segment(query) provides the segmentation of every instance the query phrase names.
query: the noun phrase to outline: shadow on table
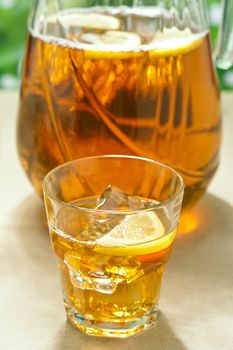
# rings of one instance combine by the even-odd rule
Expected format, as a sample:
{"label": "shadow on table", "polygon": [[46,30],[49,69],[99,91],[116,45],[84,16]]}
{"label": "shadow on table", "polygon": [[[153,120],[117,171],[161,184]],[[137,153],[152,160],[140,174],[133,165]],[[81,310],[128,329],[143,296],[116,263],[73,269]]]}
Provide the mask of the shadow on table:
{"label": "shadow on table", "polygon": [[[228,339],[230,330],[222,326],[225,321],[224,315],[229,318],[233,305],[232,295],[233,293],[233,281],[232,277],[233,255],[232,251],[233,243],[233,207],[228,203],[213,195],[207,194],[193,211],[197,217],[199,224],[194,232],[190,234],[178,235],[175,245],[174,250],[165,273],[165,277],[161,295],[161,302],[162,310],[175,324],[175,329],[178,334],[183,334],[188,339],[184,334],[191,330],[193,335],[197,338],[200,345],[204,343],[209,344],[211,338],[213,343],[211,348],[217,348],[216,344],[221,338],[219,334],[224,338]],[[204,333],[199,331],[205,329]],[[217,328],[219,333],[215,332]]]}
{"label": "shadow on table", "polygon": [[9,225],[14,221],[14,232],[17,236],[20,244],[21,251],[30,256],[32,262],[34,261],[37,266],[39,257],[47,257],[48,254],[52,255],[51,252],[50,240],[49,235],[45,211],[44,207],[43,202],[37,195],[33,194],[32,195],[25,197],[18,207],[13,210],[11,217],[13,218],[9,220]]}
{"label": "shadow on table", "polygon": [[158,323],[156,327],[141,334],[125,339],[119,339],[97,338],[86,335],[77,330],[67,322],[57,335],[57,340],[54,347],[54,350],[128,350],[144,350],[161,349],[184,350],[188,350],[175,335],[166,318],[161,312],[158,319]]}
{"label": "shadow on table", "polygon": [[46,214],[44,206],[44,204],[41,198],[35,194],[31,194],[23,199],[21,203],[12,211],[12,221],[19,227],[33,227],[40,231],[44,234],[46,232],[48,232]]}

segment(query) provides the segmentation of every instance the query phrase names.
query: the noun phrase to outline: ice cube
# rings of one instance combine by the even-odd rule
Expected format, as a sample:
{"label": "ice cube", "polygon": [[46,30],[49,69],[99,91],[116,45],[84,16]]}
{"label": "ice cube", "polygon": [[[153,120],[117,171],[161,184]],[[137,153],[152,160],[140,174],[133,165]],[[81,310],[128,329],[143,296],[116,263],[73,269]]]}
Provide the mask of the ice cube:
{"label": "ice cube", "polygon": [[97,204],[96,209],[107,210],[114,210],[120,208],[127,200],[127,195],[116,187],[111,185],[108,185],[105,189],[101,196],[100,195],[98,206]]}
{"label": "ice cube", "polygon": [[[60,227],[62,223],[62,230],[68,234],[76,238],[80,241],[93,241],[105,235],[115,228],[126,217],[125,213],[122,213],[123,210],[128,211],[152,207],[156,202],[154,201],[146,200],[129,195],[123,192],[118,187],[109,184],[99,198],[96,206],[92,207],[96,211],[93,213],[87,213],[80,211],[68,209],[64,213],[60,210],[59,217]],[[111,212],[111,210],[118,210],[117,214]],[[84,208],[85,205],[81,204]]]}
{"label": "ice cube", "polygon": [[127,195],[114,186],[108,185],[100,197],[98,203],[95,207],[96,211],[95,215],[88,215],[88,221],[85,228],[80,236],[92,239],[96,239],[106,234],[111,231],[114,227],[120,223],[124,216],[120,214],[116,215],[100,212],[98,214],[98,210],[115,210],[120,208],[127,203]]}
{"label": "ice cube", "polygon": [[141,265],[139,261],[136,258],[132,257],[124,257],[119,256],[117,257],[112,257],[108,262],[106,266],[106,271],[112,276],[112,280],[116,279],[117,280],[121,277],[122,281],[126,281],[128,284],[134,281],[138,278],[142,276],[144,273],[142,269],[140,269]]}
{"label": "ice cube", "polygon": [[[86,230],[86,235],[90,235],[93,236],[93,231],[97,239],[104,235],[110,232],[115,226],[119,225],[121,221],[125,218],[125,214],[121,214],[121,210],[139,210],[144,208],[148,208],[154,205],[155,201],[146,200],[135,197],[127,194],[123,192],[117,187],[112,185],[108,185],[102,194],[99,198],[98,203],[95,208],[96,210],[96,215],[92,219],[90,216],[89,224]],[[98,216],[98,210],[104,211],[119,210],[117,216],[116,214],[100,212]]]}
{"label": "ice cube", "polygon": [[141,199],[131,195],[125,193],[115,186],[114,186],[110,184],[106,188],[100,197],[98,205],[97,204],[96,209],[107,210],[139,210],[144,208],[148,208],[156,204],[155,201]]}
{"label": "ice cube", "polygon": [[117,279],[113,280],[110,275],[106,270],[106,265],[110,257],[105,255],[100,254],[89,251],[84,248],[77,251],[70,251],[66,253],[64,261],[68,269],[70,277],[71,282],[74,287],[86,290],[94,290],[106,294],[110,294],[114,293],[119,282]]}

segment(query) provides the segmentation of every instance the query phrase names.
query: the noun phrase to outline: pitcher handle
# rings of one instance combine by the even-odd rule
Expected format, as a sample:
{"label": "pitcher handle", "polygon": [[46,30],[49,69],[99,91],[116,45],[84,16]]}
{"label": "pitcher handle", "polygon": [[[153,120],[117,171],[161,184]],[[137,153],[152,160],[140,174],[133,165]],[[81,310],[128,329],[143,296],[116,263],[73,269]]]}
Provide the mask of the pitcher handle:
{"label": "pitcher handle", "polygon": [[223,1],[222,6],[222,18],[218,36],[217,44],[216,53],[215,52],[217,66],[221,69],[225,70],[230,68],[233,64],[233,0],[221,0]]}

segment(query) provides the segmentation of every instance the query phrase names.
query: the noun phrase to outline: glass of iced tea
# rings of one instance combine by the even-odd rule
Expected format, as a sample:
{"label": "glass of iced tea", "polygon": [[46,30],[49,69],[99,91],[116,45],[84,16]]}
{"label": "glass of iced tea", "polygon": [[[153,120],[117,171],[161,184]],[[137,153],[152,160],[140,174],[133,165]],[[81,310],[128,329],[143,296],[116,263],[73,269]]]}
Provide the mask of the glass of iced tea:
{"label": "glass of iced tea", "polygon": [[155,325],[157,316],[159,294],[163,272],[171,251],[175,237],[183,195],[184,184],[180,175],[172,169],[160,163],[148,159],[130,156],[116,156],[112,155],[84,158],[66,163],[52,170],[45,178],[43,185],[44,195],[51,239],[62,281],[64,301],[68,319],[74,326],[90,335],[114,337],[128,337]]}

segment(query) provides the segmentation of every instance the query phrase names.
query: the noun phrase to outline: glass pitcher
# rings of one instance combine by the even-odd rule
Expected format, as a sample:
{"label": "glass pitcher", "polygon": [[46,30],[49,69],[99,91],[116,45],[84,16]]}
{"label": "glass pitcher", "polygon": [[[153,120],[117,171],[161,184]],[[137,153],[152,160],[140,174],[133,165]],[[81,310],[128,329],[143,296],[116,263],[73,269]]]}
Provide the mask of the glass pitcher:
{"label": "glass pitcher", "polygon": [[[221,115],[218,86],[213,64],[205,5],[205,1],[187,0],[41,0],[35,2],[29,21],[29,30],[23,71],[18,120],[17,141],[19,156],[23,167],[37,192],[41,195],[41,183],[45,174],[54,167],[67,161],[84,156],[108,154],[128,154],[151,158],[166,163],[179,171],[184,177],[186,184],[184,207],[192,205],[205,191],[218,166],[221,131]],[[225,68],[231,64],[233,53],[230,45],[233,32],[230,19],[233,1],[225,1],[224,17],[218,48],[218,63]]]}

